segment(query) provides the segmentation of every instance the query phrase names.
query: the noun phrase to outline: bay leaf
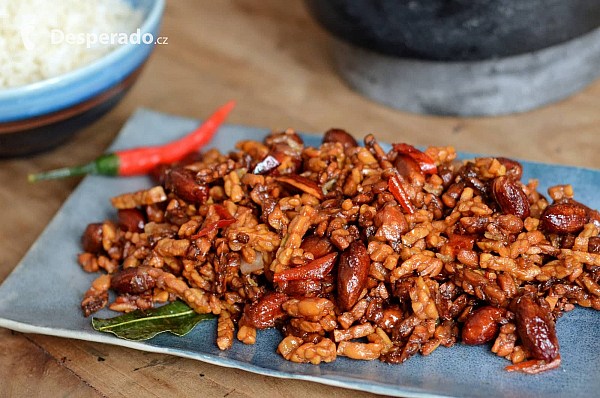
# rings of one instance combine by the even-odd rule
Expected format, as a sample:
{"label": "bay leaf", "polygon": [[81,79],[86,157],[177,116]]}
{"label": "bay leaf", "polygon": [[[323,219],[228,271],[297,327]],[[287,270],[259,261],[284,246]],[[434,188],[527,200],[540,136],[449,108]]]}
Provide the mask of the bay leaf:
{"label": "bay leaf", "polygon": [[138,310],[109,319],[92,318],[92,325],[95,330],[103,332],[112,333],[118,337],[128,340],[137,341],[147,340],[159,334],[167,331],[179,336],[183,336],[191,331],[200,321],[217,318],[215,314],[198,314],[184,302],[179,300],[157,308],[145,311]]}

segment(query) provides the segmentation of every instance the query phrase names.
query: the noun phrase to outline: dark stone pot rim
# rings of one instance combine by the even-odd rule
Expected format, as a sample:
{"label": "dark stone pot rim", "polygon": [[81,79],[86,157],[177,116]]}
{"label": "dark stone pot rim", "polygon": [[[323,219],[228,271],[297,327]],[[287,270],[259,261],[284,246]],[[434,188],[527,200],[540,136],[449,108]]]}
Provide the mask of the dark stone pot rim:
{"label": "dark stone pot rim", "polygon": [[600,25],[600,0],[473,0],[305,0],[308,10],[324,28],[337,37],[356,46],[388,55],[404,58],[438,61],[474,61],[508,57],[527,53],[567,42],[592,31]]}

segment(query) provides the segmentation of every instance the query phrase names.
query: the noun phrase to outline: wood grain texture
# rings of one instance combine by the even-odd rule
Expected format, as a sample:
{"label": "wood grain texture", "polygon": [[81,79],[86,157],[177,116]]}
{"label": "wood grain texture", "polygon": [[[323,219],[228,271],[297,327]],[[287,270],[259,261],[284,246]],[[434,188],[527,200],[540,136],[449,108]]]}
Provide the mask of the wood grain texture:
{"label": "wood grain texture", "polygon": [[102,397],[103,395],[91,385],[69,369],[67,364],[70,360],[65,357],[55,357],[38,345],[28,336],[0,328],[0,371],[2,376],[0,380],[0,394],[4,397],[41,397],[45,396],[80,397]]}
{"label": "wood grain texture", "polygon": [[[80,132],[71,142],[53,151],[33,157],[0,161],[0,202],[3,220],[0,229],[0,281],[5,279],[78,183],[75,179],[30,185],[26,181],[26,173],[89,161],[104,151],[134,109],[140,106],[185,116],[202,118],[231,98],[239,104],[227,122],[281,129],[290,127],[309,132],[322,132],[331,127],[343,127],[358,138],[372,132],[383,141],[404,141],[419,145],[453,145],[460,150],[493,154],[546,162],[600,168],[600,158],[596,156],[600,143],[600,82],[564,101],[529,113],[495,118],[460,119],[449,117],[430,117],[399,112],[372,102],[351,91],[335,73],[329,61],[328,37],[308,16],[300,1],[254,0],[211,1],[207,0],[176,0],[168,3],[161,34],[168,37],[168,44],[157,47],[139,81],[121,104],[98,122]],[[38,335],[25,335],[0,329],[0,391],[7,396],[55,397],[64,396],[150,397],[154,396],[257,397],[366,397],[370,394],[303,382],[274,379],[185,359],[140,352],[123,348]]]}

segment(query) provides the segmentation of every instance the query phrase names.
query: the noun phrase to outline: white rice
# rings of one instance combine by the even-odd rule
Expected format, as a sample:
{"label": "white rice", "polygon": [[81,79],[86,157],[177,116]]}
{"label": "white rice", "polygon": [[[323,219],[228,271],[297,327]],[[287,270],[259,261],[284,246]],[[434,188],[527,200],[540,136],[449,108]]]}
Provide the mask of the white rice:
{"label": "white rice", "polygon": [[[59,44],[52,44],[51,33],[53,29],[58,29],[65,33],[98,35],[105,33],[110,35],[115,33],[130,34],[138,29],[142,21],[142,11],[136,10],[125,0],[0,0],[0,89],[25,85],[59,75],[89,63],[112,51],[121,44],[116,43],[102,44],[67,44],[65,39]],[[28,39],[36,45],[31,49],[26,49],[21,35],[22,29],[35,27]]]}

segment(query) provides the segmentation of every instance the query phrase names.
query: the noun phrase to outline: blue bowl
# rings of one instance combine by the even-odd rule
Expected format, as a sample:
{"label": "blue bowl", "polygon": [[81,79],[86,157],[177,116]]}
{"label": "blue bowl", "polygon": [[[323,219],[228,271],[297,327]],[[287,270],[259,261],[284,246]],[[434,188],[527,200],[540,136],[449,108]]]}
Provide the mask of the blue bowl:
{"label": "blue bowl", "polygon": [[[128,43],[119,47],[96,61],[58,76],[24,86],[0,90],[0,157],[24,155],[49,149],[63,143],[78,130],[96,120],[117,104],[136,80],[146,60],[154,48],[154,43],[146,44]],[[157,39],[166,0],[129,0],[135,7],[144,11],[144,16],[140,31],[140,37],[149,32]]]}

